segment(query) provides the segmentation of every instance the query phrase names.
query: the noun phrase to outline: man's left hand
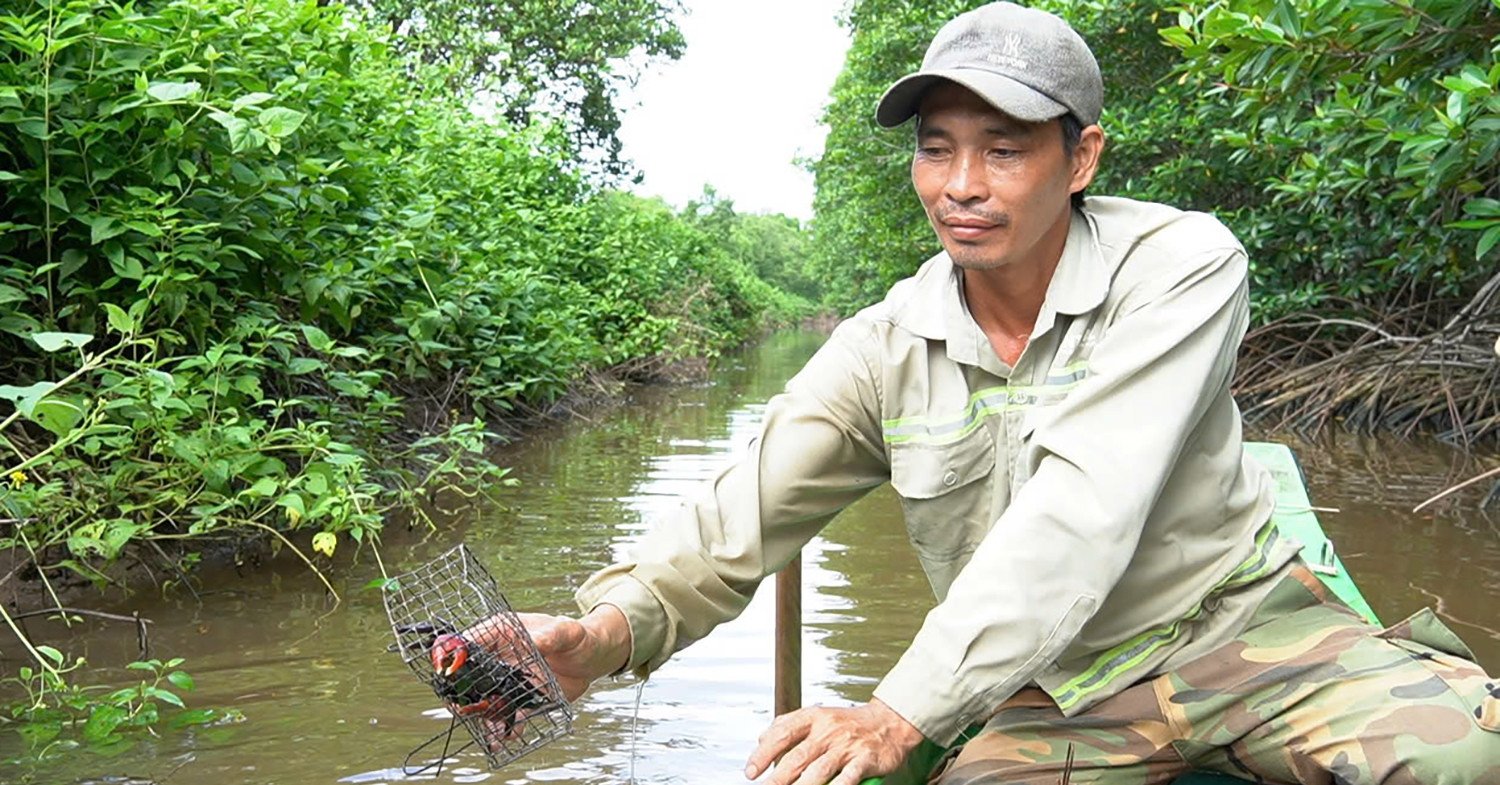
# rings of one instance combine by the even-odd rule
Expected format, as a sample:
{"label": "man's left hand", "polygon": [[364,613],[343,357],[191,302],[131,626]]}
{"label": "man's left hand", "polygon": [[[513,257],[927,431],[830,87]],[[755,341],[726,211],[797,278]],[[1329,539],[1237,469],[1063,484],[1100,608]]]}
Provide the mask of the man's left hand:
{"label": "man's left hand", "polygon": [[857,785],[865,778],[885,775],[895,771],[923,738],[921,732],[879,699],[865,705],[851,708],[804,708],[779,717],[759,738],[759,742],[746,767],[746,777],[755,779],[780,757],[772,776],[764,785]]}

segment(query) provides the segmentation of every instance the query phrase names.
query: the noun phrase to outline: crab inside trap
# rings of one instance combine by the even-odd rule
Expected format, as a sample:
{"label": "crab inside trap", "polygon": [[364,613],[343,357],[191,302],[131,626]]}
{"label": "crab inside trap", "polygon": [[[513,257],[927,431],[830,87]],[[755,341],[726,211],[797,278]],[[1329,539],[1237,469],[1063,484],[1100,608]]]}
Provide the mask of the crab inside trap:
{"label": "crab inside trap", "polygon": [[[457,724],[462,724],[493,767],[504,765],[571,731],[572,714],[553,674],[492,577],[465,546],[460,545],[424,565],[389,582],[384,593],[384,603],[396,642],[391,648],[442,699]],[[442,733],[415,749],[407,761],[435,742],[442,741],[445,758],[449,739]]]}

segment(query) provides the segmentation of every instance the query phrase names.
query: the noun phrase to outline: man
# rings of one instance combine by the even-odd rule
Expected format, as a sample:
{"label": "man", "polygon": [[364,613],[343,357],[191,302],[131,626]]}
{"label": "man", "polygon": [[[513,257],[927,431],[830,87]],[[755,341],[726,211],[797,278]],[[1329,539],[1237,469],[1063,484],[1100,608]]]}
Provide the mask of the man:
{"label": "man", "polygon": [[985,728],[942,773],[940,782],[1056,783],[1072,758],[1073,781],[1162,782],[1198,766],[1278,782],[1500,782],[1499,704],[1468,650],[1428,615],[1381,634],[1328,595],[1269,521],[1273,503],[1268,472],[1242,455],[1240,417],[1229,392],[1235,354],[1247,323],[1246,257],[1229,230],[1207,215],[1122,199],[1082,198],[1103,152],[1101,75],[1087,45],[1056,16],[999,2],[954,19],[935,37],[920,71],[891,86],[876,114],[887,128],[917,117],[912,182],[944,249],[884,300],[844,323],[769,408],[763,433],[747,456],[685,506],[681,518],[646,535],[632,561],[601,570],[579,592],[582,620],[528,615],[527,622],[570,699],[600,676],[630,668],[644,674],[743,609],[761,578],[785,565],[838,510],[888,480],[901,497],[911,537],[940,602],[867,705],[808,709],[779,718],[762,737],[745,773],[777,785],[849,784],[893,770],[923,736],[945,746],[972,723]]}

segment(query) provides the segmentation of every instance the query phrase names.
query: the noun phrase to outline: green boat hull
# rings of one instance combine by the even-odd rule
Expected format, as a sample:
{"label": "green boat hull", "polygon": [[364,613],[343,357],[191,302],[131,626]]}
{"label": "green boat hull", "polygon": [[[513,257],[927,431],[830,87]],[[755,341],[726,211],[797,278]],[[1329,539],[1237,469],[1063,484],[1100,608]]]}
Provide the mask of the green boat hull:
{"label": "green boat hull", "polygon": [[[1303,545],[1302,556],[1333,593],[1372,623],[1378,623],[1376,616],[1348,574],[1314,514],[1300,467],[1290,449],[1284,445],[1269,443],[1245,443],[1245,452],[1269,469],[1276,483],[1276,508],[1272,519],[1282,535],[1296,540]],[[883,778],[868,778],[861,785],[923,785],[947,751],[925,740],[909,757],[903,768]],[[1245,785],[1245,780],[1214,773],[1194,772],[1178,778],[1173,785]],[[978,727],[969,729],[956,744],[962,745]]]}

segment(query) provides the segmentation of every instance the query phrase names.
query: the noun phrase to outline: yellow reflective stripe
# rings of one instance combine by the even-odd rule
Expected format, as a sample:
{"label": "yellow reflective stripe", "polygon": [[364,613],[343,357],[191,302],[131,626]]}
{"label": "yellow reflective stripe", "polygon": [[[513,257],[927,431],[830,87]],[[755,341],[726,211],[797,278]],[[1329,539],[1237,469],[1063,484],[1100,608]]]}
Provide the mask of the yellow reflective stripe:
{"label": "yellow reflective stripe", "polygon": [[1087,371],[1086,364],[1079,363],[1060,370],[1068,373],[1049,377],[1047,384],[988,387],[974,392],[969,398],[961,415],[935,424],[933,416],[925,415],[882,420],[885,442],[892,444],[919,441],[930,443],[945,443],[959,439],[977,429],[987,417],[1000,412],[1025,408],[1036,404],[1045,398],[1065,393],[1081,382]]}
{"label": "yellow reflective stripe", "polygon": [[[970,396],[965,406],[965,410],[971,409],[983,398],[1006,392],[1012,388],[1008,386],[995,386],[978,390]],[[911,417],[883,420],[882,424],[885,429],[889,430],[908,425],[924,423],[932,418],[928,415],[917,415]]]}
{"label": "yellow reflective stripe", "polygon": [[1036,402],[1033,398],[1023,402],[1010,402],[1008,394],[1001,394],[1001,400],[969,412],[964,419],[953,421],[936,426],[928,426],[924,424],[908,424],[905,428],[918,429],[902,433],[892,429],[886,430],[886,442],[891,444],[918,441],[939,444],[958,440],[980,427],[986,418],[996,413],[1028,407]]}
{"label": "yellow reflective stripe", "polygon": [[[1178,638],[1183,624],[1195,620],[1203,614],[1203,603],[1201,599],[1184,617],[1168,625],[1147,631],[1114,647],[1100,655],[1092,666],[1062,685],[1053,697],[1058,706],[1065,711],[1109,684],[1114,678],[1136,666],[1162,647]],[[1213,596],[1224,590],[1248,584],[1266,575],[1273,570],[1270,556],[1279,538],[1277,527],[1269,521],[1256,533],[1255,551],[1215,586],[1205,597]]]}

